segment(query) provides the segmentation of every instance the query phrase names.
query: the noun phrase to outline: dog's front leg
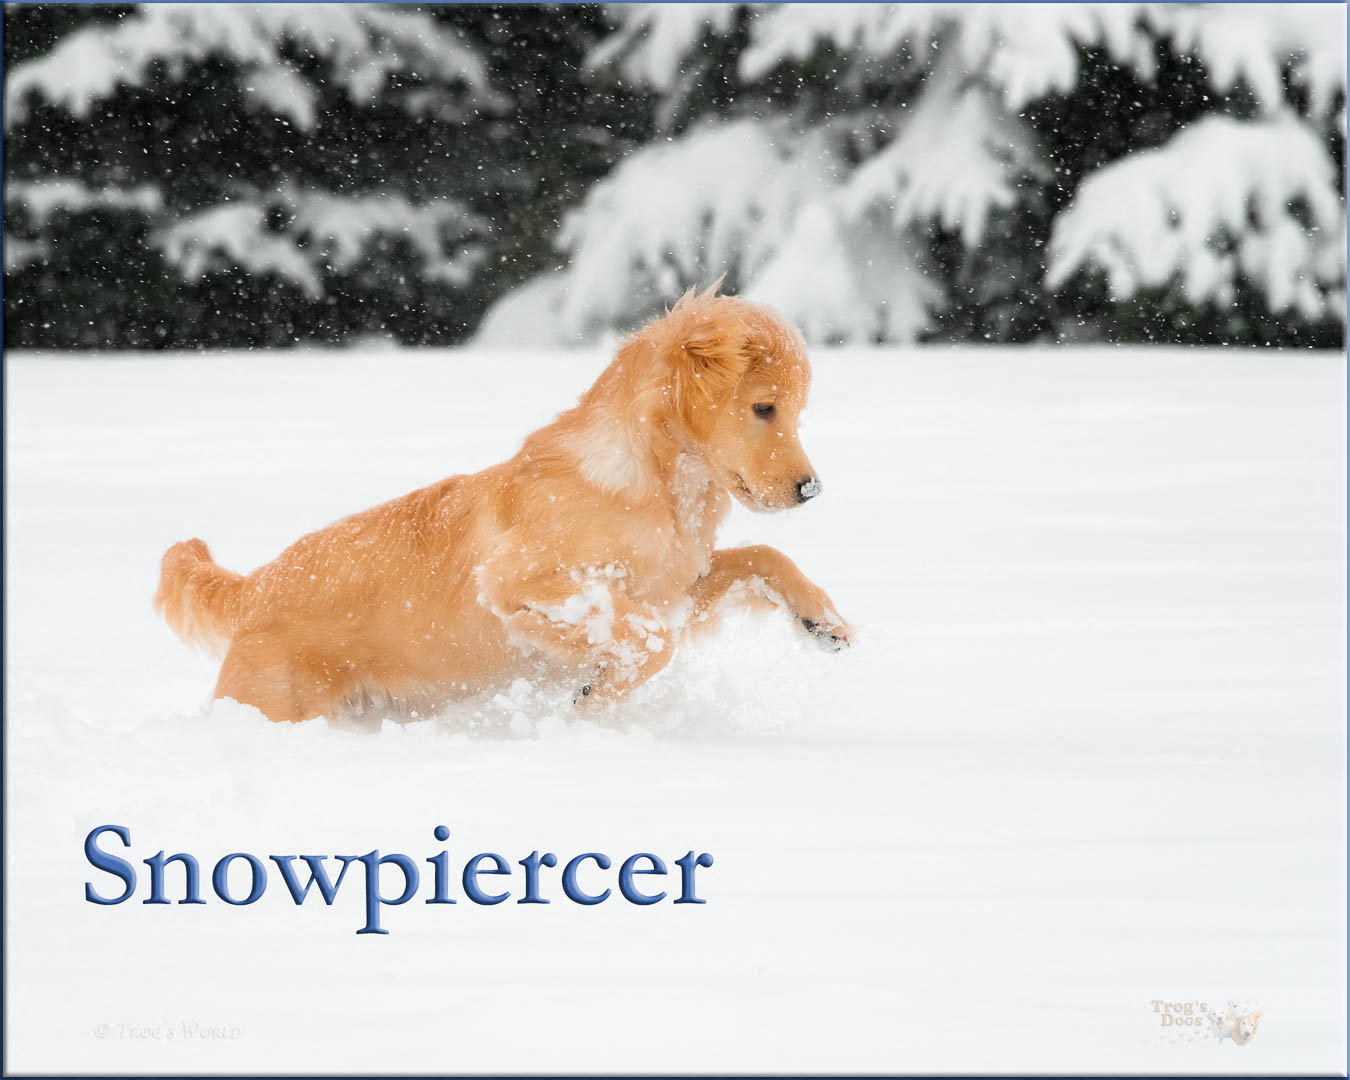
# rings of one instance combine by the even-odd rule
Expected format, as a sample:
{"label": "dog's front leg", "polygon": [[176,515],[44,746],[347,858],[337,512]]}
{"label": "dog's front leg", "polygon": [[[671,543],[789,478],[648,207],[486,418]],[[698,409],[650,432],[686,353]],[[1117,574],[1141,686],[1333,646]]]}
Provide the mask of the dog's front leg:
{"label": "dog's front leg", "polygon": [[741,548],[716,550],[712,553],[710,571],[698,580],[691,590],[694,602],[691,626],[698,630],[714,625],[718,616],[730,606],[753,608],[779,607],[789,612],[802,628],[828,649],[835,650],[847,647],[852,643],[852,631],[839,615],[826,592],[806,577],[787,556],[772,547],[757,545]]}
{"label": "dog's front leg", "polygon": [[575,582],[570,576],[543,583],[533,583],[526,596],[488,598],[506,628],[510,641],[540,650],[562,665],[576,666],[579,679],[577,702],[619,701],[667,665],[673,650],[673,639],[661,623],[617,588],[616,582],[592,581]]}

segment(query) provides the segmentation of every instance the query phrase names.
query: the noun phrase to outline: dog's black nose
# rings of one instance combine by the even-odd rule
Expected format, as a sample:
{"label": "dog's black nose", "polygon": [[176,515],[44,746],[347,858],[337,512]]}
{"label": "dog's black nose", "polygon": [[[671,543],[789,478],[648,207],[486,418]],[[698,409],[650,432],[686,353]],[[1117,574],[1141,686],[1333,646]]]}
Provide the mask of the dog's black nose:
{"label": "dog's black nose", "polygon": [[804,502],[820,494],[822,490],[822,484],[816,477],[808,477],[798,483],[797,488],[799,502]]}

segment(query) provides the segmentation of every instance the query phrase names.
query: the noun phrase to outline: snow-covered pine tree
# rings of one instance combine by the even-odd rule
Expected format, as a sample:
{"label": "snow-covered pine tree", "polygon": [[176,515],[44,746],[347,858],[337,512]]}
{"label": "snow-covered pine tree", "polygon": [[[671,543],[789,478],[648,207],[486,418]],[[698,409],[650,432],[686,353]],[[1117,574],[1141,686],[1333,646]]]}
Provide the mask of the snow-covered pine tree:
{"label": "snow-covered pine tree", "polygon": [[[412,342],[453,340],[471,327],[487,301],[552,259],[546,238],[564,206],[625,147],[623,94],[587,93],[575,83],[582,59],[605,29],[593,10],[562,19],[539,7],[507,8],[368,4],[153,4],[121,6],[6,5],[6,337],[9,344],[174,346],[202,344],[276,344],[377,333]],[[578,119],[574,104],[584,92],[590,109]]]}
{"label": "snow-covered pine tree", "polygon": [[593,78],[641,83],[658,95],[661,137],[621,162],[568,218],[557,236],[568,269],[530,288],[552,303],[570,334],[636,322],[688,286],[727,273],[731,287],[779,306],[817,340],[904,341],[924,337],[1003,341],[1038,337],[1331,344],[1343,339],[1345,305],[1345,10],[1339,5],[1008,4],[744,5],[616,6],[616,29],[590,56]]}
{"label": "snow-covered pine tree", "polygon": [[[9,138],[96,123],[135,127],[138,111],[149,124],[170,128],[178,100],[203,106],[184,145],[145,148],[137,161],[134,138],[104,139],[98,159],[64,163],[71,173],[52,170],[40,154],[29,160],[41,178],[26,180],[12,171],[6,190],[6,222],[28,233],[8,261],[10,273],[49,255],[48,225],[99,210],[120,210],[158,256],[192,280],[223,274],[250,277],[256,286],[323,300],[333,283],[381,247],[413,249],[388,253],[403,263],[414,253],[425,275],[453,280],[483,255],[483,223],[458,197],[446,196],[413,202],[395,186],[376,182],[356,196],[341,169],[293,178],[286,166],[319,131],[325,96],[342,95],[353,111],[377,105],[410,113],[501,109],[506,100],[490,85],[484,63],[452,28],[437,25],[426,16],[373,5],[151,5],[86,24],[61,38],[49,52],[16,64],[6,73],[5,124]],[[263,116],[272,137],[243,148],[229,136]],[[220,107],[217,124],[203,122],[207,104]],[[184,134],[165,130],[165,143]],[[88,312],[96,328],[100,313]]]}

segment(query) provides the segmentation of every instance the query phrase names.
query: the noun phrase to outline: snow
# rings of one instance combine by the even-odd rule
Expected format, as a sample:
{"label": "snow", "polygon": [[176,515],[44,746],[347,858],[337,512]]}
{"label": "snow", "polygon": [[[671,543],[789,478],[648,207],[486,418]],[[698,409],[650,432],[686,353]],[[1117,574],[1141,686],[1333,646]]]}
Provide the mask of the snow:
{"label": "snow", "polygon": [[[801,208],[824,196],[834,185],[839,163],[826,135],[799,137],[776,125],[748,120],[702,125],[677,140],[658,143],[625,159],[611,174],[590,188],[582,205],[568,214],[555,242],[569,256],[568,289],[560,312],[567,331],[575,332],[632,320],[634,314],[651,314],[660,307],[650,297],[677,297],[690,282],[717,278],[715,268],[736,267],[741,280],[752,280],[788,231]],[[630,278],[645,283],[637,302],[647,306],[635,310]]]}
{"label": "snow", "polygon": [[838,51],[904,60],[906,52],[921,63],[945,37],[952,37],[967,72],[979,73],[1001,89],[1010,114],[1051,93],[1071,94],[1079,79],[1079,48],[1101,47],[1117,65],[1150,82],[1156,74],[1155,36],[1169,38],[1169,48],[1202,61],[1214,92],[1226,95],[1245,85],[1261,108],[1272,113],[1285,107],[1283,67],[1288,66],[1294,83],[1309,90],[1314,113],[1327,116],[1346,87],[1345,5],[1323,3],[1182,5],[1150,3],[1021,3],[1016,5],[917,3],[898,5],[805,3],[786,5],[638,4],[622,7],[621,27],[594,52],[592,67],[618,63],[625,77],[667,92],[678,84],[683,64],[708,33],[727,37],[735,30],[737,9],[747,14],[749,41],[740,59],[739,72],[748,81],[758,81],[782,64],[807,62],[824,43]]}
{"label": "snow", "polygon": [[31,225],[37,228],[43,227],[54,212],[59,211],[75,214],[96,207],[135,209],[147,215],[158,213],[163,207],[162,192],[149,185],[130,187],[107,186],[96,189],[77,180],[56,179],[47,181],[11,181],[6,183],[4,194],[6,204],[13,203],[23,207]]}
{"label": "snow", "polygon": [[[101,208],[128,209],[150,216],[163,210],[163,194],[153,186],[120,187],[111,185],[95,188],[77,180],[60,178],[44,181],[7,180],[4,186],[4,200],[7,226],[14,226],[16,218],[26,230],[43,230],[53,215],[59,211],[74,215]],[[30,262],[46,260],[51,255],[46,241],[20,238],[7,230],[4,235],[5,272],[19,270]]]}
{"label": "snow", "polygon": [[[311,353],[7,357],[7,883],[8,1067],[12,1072],[608,1072],[661,1071],[1343,1072],[1345,1068],[1345,362],[1340,356],[1265,350],[818,350],[803,440],[826,485],[821,499],[774,518],[733,511],[721,541],[775,543],[828,590],[860,644],[828,655],[784,621],[740,619],[675,661],[619,711],[581,722],[570,701],[522,680],[481,701],[416,721],[273,726],[241,706],[205,708],[216,666],[177,643],[149,610],[160,555],[169,542],[201,535],[223,565],[242,570],[266,561],[306,530],[449,474],[501,461],[528,431],[571,402],[605,361],[598,352]],[[478,853],[714,855],[696,906],[564,903],[555,869],[540,872],[549,906],[409,904],[383,909],[387,937],[359,936],[363,897],[345,884],[332,908],[294,905],[278,877],[253,907],[153,905],[88,905],[83,837],[101,823],[130,827],[133,859],[186,850],[208,870],[223,854],[451,853],[452,868]],[[1260,1008],[1261,1025],[1248,1046],[1160,1022],[1155,999]]]}
{"label": "snow", "polygon": [[807,205],[765,270],[742,290],[747,297],[767,304],[794,321],[810,342],[858,342],[910,340],[932,326],[932,309],[943,307],[945,299],[940,283],[918,268],[924,255],[912,229],[895,230],[889,211],[874,211],[853,218],[834,198]]}
{"label": "snow", "polygon": [[553,622],[580,626],[586,631],[587,641],[594,645],[607,644],[613,641],[614,604],[610,584],[619,581],[627,574],[622,566],[611,564],[603,567],[589,567],[573,570],[571,577],[579,590],[557,605],[540,605],[534,608]]}
{"label": "snow", "polygon": [[[760,79],[783,63],[807,61],[822,42],[846,53],[860,51],[871,56],[886,57],[907,52],[920,61],[945,47],[943,39],[954,37],[953,48],[965,73],[980,73],[1001,90],[1008,111],[1015,115],[1033,101],[1055,92],[1071,93],[1079,78],[1078,48],[1102,45],[1116,63],[1151,79],[1155,70],[1154,44],[1142,25],[1145,14],[1160,19],[1154,5],[1126,3],[1038,3],[961,5],[912,3],[900,5],[850,4],[795,4],[778,7],[751,6],[750,39],[739,68],[747,79]],[[1246,29],[1252,39],[1241,43],[1251,49],[1260,42],[1265,23]],[[672,39],[665,47],[666,51],[680,43]]]}
{"label": "snow", "polygon": [[[633,150],[571,211],[557,239],[568,260],[563,287],[531,282],[531,302],[549,292],[571,337],[630,323],[730,266],[733,287],[777,305],[817,343],[907,342],[921,339],[937,311],[956,299],[935,273],[937,230],[956,234],[965,253],[979,252],[993,223],[1017,211],[1024,225],[1055,207],[1052,229],[1061,253],[1047,270],[1037,257],[1002,259],[952,288],[979,297],[985,286],[1051,292],[1088,265],[1106,272],[1113,299],[1153,305],[1145,290],[1179,284],[1190,307],[1231,306],[1236,281],[1250,285],[1274,316],[1309,324],[1344,315],[1345,218],[1333,124],[1345,131],[1345,6],[1330,4],[945,4],[629,5],[615,16],[618,27],[592,51],[587,66],[654,91],[658,136]],[[1071,128],[1110,101],[1105,72],[1111,68],[1150,90],[1119,91],[1121,117],[1141,111],[1132,135],[1059,132],[1042,145],[1032,106],[1065,107]],[[1208,115],[1172,117],[1169,92],[1152,104],[1162,57],[1171,79],[1180,71]],[[695,91],[719,69],[735,69],[741,100],[722,107]],[[1060,211],[1050,180],[1078,183],[1070,209]],[[1260,203],[1261,221],[1248,223],[1247,200]],[[821,71],[829,72],[829,91],[811,87]]]}
{"label": "snow", "polygon": [[291,240],[266,230],[266,209],[252,202],[241,201],[224,203],[189,214],[162,231],[156,239],[167,261],[189,280],[201,278],[214,269],[239,266],[255,274],[270,273],[296,284],[312,299],[322,298],[324,290],[320,273]]}
{"label": "snow", "polygon": [[910,40],[919,59],[926,59],[936,37],[946,22],[946,13],[929,4],[886,5],[805,3],[780,5],[768,9],[757,6],[747,7],[751,17],[749,41],[737,65],[743,79],[758,81],[784,63],[807,63],[823,41],[845,52],[860,50],[872,56],[883,56]]}
{"label": "snow", "polygon": [[[1282,312],[1294,307],[1307,319],[1345,316],[1344,278],[1345,210],[1335,188],[1335,169],[1314,132],[1291,114],[1267,121],[1245,123],[1218,116],[1199,119],[1159,150],[1136,152],[1089,175],[1054,226],[1046,286],[1061,289],[1085,264],[1104,267],[1113,296],[1125,299],[1141,288],[1158,288],[1178,276],[1190,304],[1232,304],[1238,276],[1259,284],[1272,311]],[[1310,228],[1300,223],[1293,208],[1301,206],[1310,219]]]}
{"label": "snow", "polygon": [[1346,89],[1346,13],[1344,5],[1315,3],[1255,4],[1194,5],[1156,5],[1149,14],[1157,29],[1170,33],[1177,51],[1199,57],[1205,63],[1210,85],[1219,93],[1230,93],[1242,85],[1251,90],[1258,105],[1269,114],[1286,109],[1283,69],[1288,66],[1292,82],[1308,91],[1313,115],[1339,116],[1340,130],[1344,136],[1344,110],[1334,108],[1338,94],[1343,100]]}
{"label": "snow", "polygon": [[318,120],[319,92],[295,67],[284,61],[260,65],[250,71],[246,77],[244,88],[246,97],[261,112],[270,111],[271,115],[289,117],[302,131],[313,131]]}
{"label": "snow", "polygon": [[726,34],[734,28],[738,11],[743,5],[724,3],[681,3],[616,5],[605,9],[606,16],[619,23],[618,29],[595,50],[586,62],[589,70],[598,70],[617,61],[626,77],[665,90],[675,86],[685,77],[684,62],[686,55],[710,33]]}
{"label": "snow", "polygon": [[496,111],[506,105],[503,96],[489,85],[486,65],[453,29],[375,4],[285,4],[241,5],[164,3],[142,5],[115,24],[92,25],[68,35],[50,53],[14,66],[5,77],[5,127],[25,122],[33,97],[62,106],[78,117],[87,117],[121,88],[144,86],[156,65],[165,64],[172,78],[179,79],[188,64],[216,54],[235,58],[250,71],[251,100],[310,129],[314,119],[312,101],[295,95],[294,74],[282,56],[284,42],[297,42],[314,55],[333,61],[327,79],[344,87],[354,104],[368,104],[384,89],[391,75],[406,73],[457,82],[473,106]]}
{"label": "snow", "polygon": [[[968,76],[954,63],[940,61],[929,90],[910,113],[896,139],[860,167],[846,185],[841,199],[855,213],[875,207],[888,209],[897,226],[930,220],[959,235],[966,246],[976,248],[983,236],[991,213],[1014,206],[1018,198],[1017,186],[1030,174],[1045,178],[1034,137],[1022,121],[1001,114],[987,89],[965,87]],[[927,153],[934,145],[944,145],[948,152],[940,156]]]}
{"label": "snow", "polygon": [[573,346],[581,344],[584,339],[581,335],[568,336],[562,328],[560,313],[565,297],[565,274],[555,271],[538,275],[508,291],[490,306],[473,335],[472,342],[477,348],[508,351],[529,348],[547,349],[558,346]]}
{"label": "snow", "polygon": [[[189,280],[239,265],[254,274],[274,274],[299,286],[312,300],[324,297],[323,269],[349,273],[359,267],[379,237],[401,238],[419,258],[423,277],[464,286],[486,253],[476,241],[489,224],[456,199],[441,196],[414,203],[397,191],[385,190],[359,196],[338,196],[316,189],[302,189],[286,184],[276,191],[258,195],[256,199],[237,199],[191,212],[159,231],[154,240],[169,261]],[[278,213],[288,221],[284,233],[268,228],[269,213]],[[447,256],[446,241],[456,244],[456,250]]]}
{"label": "snow", "polygon": [[1079,57],[1083,48],[1102,47],[1119,68],[1132,71],[1143,81],[1151,81],[1156,72],[1155,42],[1143,29],[1141,16],[1160,6],[1123,3],[1040,3],[983,7],[961,11],[959,47],[968,69],[986,71],[992,83],[1001,88],[1008,111],[1015,115],[1035,101],[1054,93],[1071,94],[1079,80]]}

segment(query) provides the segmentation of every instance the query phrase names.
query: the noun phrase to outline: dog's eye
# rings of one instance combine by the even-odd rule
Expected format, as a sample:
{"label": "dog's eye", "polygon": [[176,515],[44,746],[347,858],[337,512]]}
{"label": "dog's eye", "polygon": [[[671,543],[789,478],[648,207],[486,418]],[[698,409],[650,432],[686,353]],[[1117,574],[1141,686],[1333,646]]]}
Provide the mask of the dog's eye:
{"label": "dog's eye", "polygon": [[757,403],[752,406],[753,411],[756,416],[762,419],[771,419],[775,414],[775,406],[771,403]]}

